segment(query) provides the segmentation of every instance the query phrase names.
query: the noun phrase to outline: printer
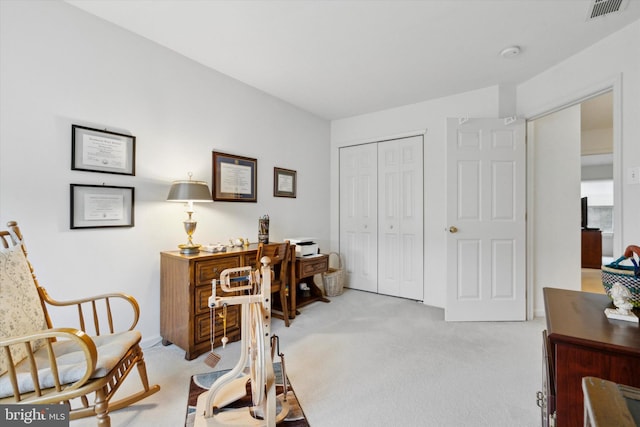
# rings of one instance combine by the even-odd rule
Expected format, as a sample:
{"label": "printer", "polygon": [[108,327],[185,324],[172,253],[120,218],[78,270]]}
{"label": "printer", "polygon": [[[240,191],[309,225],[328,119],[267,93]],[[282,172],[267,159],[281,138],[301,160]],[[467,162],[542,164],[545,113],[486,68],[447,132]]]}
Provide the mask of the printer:
{"label": "printer", "polygon": [[290,244],[295,245],[296,257],[302,257],[314,255],[318,254],[319,250],[318,245],[314,243],[313,238],[305,237],[298,237],[296,238],[289,238]]}

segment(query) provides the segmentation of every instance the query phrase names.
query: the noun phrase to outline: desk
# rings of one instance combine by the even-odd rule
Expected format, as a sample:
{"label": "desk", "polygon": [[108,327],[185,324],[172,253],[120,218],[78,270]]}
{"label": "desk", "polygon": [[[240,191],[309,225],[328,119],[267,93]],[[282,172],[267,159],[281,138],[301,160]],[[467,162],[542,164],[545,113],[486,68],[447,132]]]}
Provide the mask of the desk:
{"label": "desk", "polygon": [[[322,292],[314,282],[312,277],[316,274],[321,274],[329,270],[329,256],[326,254],[322,254],[304,257],[295,257],[295,250],[292,250],[292,256],[296,261],[291,263],[291,269],[290,304],[290,318],[294,318],[299,313],[297,309],[305,306],[315,301],[330,302],[330,300],[324,297]],[[310,296],[303,296],[298,294],[298,284],[302,282],[306,283],[310,289]]]}
{"label": "desk", "polygon": [[640,387],[640,329],[639,324],[617,320],[607,319],[604,313],[604,308],[612,306],[608,296],[600,294],[549,288],[543,288],[548,337],[546,352],[543,362],[548,390],[542,390],[548,400],[546,407],[550,412],[543,416],[543,421],[552,419],[554,409],[557,427],[573,426],[583,427],[583,402],[582,377],[595,377],[634,387]]}

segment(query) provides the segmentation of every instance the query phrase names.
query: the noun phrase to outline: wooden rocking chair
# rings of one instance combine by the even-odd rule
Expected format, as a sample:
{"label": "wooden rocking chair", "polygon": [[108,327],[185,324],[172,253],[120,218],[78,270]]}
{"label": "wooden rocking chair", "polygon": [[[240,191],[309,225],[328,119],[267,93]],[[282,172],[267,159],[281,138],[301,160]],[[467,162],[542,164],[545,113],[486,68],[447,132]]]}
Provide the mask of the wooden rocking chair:
{"label": "wooden rocking chair", "polygon": [[[141,337],[140,332],[133,330],[139,318],[139,305],[133,297],[119,293],[107,294],[65,302],[53,300],[44,288],[39,286],[32,267],[28,260],[23,238],[16,222],[7,223],[8,230],[0,230],[0,404],[45,404],[62,403],[69,406],[71,420],[95,415],[99,426],[110,426],[109,412],[125,407],[158,391],[159,385],[149,386],[143,354],[139,344]],[[79,316],[77,329],[66,327],[53,329],[47,308],[49,306],[62,307],[75,306]],[[114,402],[110,400],[135,365],[142,383],[143,390]],[[123,303],[131,308],[133,320],[128,330],[115,332],[111,305],[118,306]],[[85,324],[85,311],[92,314]],[[88,336],[86,325],[95,336]],[[89,400],[89,395],[94,394],[93,405]]]}

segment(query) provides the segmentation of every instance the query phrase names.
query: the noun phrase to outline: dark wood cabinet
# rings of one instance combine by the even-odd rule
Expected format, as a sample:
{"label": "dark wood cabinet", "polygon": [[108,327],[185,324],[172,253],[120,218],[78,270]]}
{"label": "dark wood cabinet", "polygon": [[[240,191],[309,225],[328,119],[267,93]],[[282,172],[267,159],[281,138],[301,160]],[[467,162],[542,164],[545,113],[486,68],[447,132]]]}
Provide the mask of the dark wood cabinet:
{"label": "dark wood cabinet", "polygon": [[543,339],[545,349],[543,368],[550,378],[543,386],[543,395],[546,387],[546,414],[543,414],[543,424],[554,418],[557,427],[576,426],[583,426],[583,404],[582,377],[591,376],[635,387],[640,387],[640,326],[636,323],[608,319],[604,314],[604,309],[613,305],[607,295],[550,288],[544,288],[544,296],[548,341]]}
{"label": "dark wood cabinet", "polygon": [[600,229],[583,229],[581,236],[581,264],[582,268],[600,269],[602,264],[602,234]]}
{"label": "dark wood cabinet", "polygon": [[[185,358],[191,360],[210,349],[210,327],[211,323],[208,302],[212,292],[211,284],[213,279],[217,279],[224,269],[249,265],[254,265],[257,252],[257,245],[253,245],[248,248],[229,249],[228,252],[214,253],[201,252],[193,255],[184,255],[177,251],[161,252],[161,283],[160,330],[164,346],[173,343],[186,351]],[[227,336],[230,342],[240,340],[240,306],[230,306],[227,310]],[[223,326],[222,319],[216,315],[214,346],[220,345],[223,334]]]}

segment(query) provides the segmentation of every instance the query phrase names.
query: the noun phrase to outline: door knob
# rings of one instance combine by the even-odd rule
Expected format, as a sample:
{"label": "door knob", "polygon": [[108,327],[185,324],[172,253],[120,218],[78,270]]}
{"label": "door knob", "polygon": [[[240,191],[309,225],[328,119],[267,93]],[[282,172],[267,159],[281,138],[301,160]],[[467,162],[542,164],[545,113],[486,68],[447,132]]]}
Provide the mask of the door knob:
{"label": "door knob", "polygon": [[453,233],[457,233],[458,231],[457,227],[453,226],[452,225],[449,229],[449,232],[453,234]]}

